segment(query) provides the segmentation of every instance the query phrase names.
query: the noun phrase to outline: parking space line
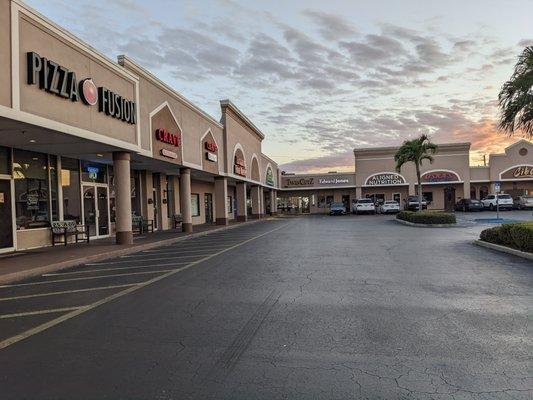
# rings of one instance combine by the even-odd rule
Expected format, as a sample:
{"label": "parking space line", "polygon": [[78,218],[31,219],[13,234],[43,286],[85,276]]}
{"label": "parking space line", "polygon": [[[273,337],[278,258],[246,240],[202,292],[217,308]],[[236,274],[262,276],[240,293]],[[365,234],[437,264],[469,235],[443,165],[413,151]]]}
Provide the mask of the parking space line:
{"label": "parking space line", "polygon": [[[40,275],[43,277],[53,276],[74,275],[86,273],[99,272],[103,272],[119,270],[140,269],[151,268],[155,265],[144,265],[140,266],[134,266],[120,267],[106,268],[105,266],[97,269],[83,270],[68,272],[51,273]],[[185,264],[188,262],[183,262],[177,263],[163,264],[167,266],[170,265],[176,265]],[[161,264],[157,264],[157,266],[161,266]]]}
{"label": "parking space line", "polygon": [[[183,249],[177,248],[170,248],[168,249],[166,248],[158,250],[146,250],[141,253],[158,253],[166,251],[171,250],[175,252],[184,251],[188,251],[197,250],[195,251],[207,250],[217,248],[222,248],[228,246],[226,245],[203,245],[199,247],[197,246],[193,246],[187,247]],[[120,256],[122,257],[126,257],[126,255],[124,256]]]}
{"label": "parking space line", "polygon": [[87,277],[65,279],[57,280],[43,281],[26,283],[6,285],[0,286],[0,288],[8,288],[26,286],[39,285],[44,284],[65,282],[74,281],[96,279],[103,278],[116,277],[136,275],[148,274],[161,273],[165,273],[174,270],[170,269],[164,270],[147,271],[130,273],[118,274],[103,275]]}
{"label": "parking space line", "polygon": [[112,285],[108,286],[96,287],[80,289],[76,289],[63,291],[58,291],[54,292],[33,294],[29,295],[25,295],[10,297],[0,298],[0,301],[4,301],[25,299],[38,297],[42,297],[74,293],[85,292],[111,289],[122,288],[133,286],[139,283],[134,283],[132,284]]}
{"label": "parking space line", "polygon": [[21,317],[28,316],[45,314],[52,313],[65,312],[72,311],[76,311],[80,309],[82,309],[86,306],[82,306],[80,307],[71,307],[55,309],[42,310],[34,311],[9,314],[0,315],[0,319],[4,319]]}
{"label": "parking space line", "polygon": [[6,339],[0,342],[0,350],[20,341],[32,336],[93,309],[110,302],[116,299],[136,291],[178,273],[186,270],[226,252],[241,246],[254,240],[283,228],[290,224],[289,222],[250,238],[233,246],[207,256],[199,260],[194,261],[180,268],[175,269],[163,274],[111,295],[93,303],[88,305],[81,309],[77,309],[60,316],[59,317],[32,328],[21,333]]}
{"label": "parking space line", "polygon": [[112,261],[108,262],[96,263],[86,264],[89,265],[110,265],[130,263],[137,262],[143,262],[160,261],[178,259],[183,258],[187,258],[200,257],[203,255],[179,255],[175,256],[167,257],[149,258],[145,258],[137,259],[132,258],[119,261]]}
{"label": "parking space line", "polygon": [[[169,251],[158,253],[148,253],[132,255],[122,256],[119,258],[128,258],[143,257],[161,255],[161,256],[170,255],[186,255],[190,253],[201,253],[195,255],[207,255],[211,253],[210,251],[206,251],[207,249],[205,250],[183,251]],[[215,249],[218,250],[220,249]]]}

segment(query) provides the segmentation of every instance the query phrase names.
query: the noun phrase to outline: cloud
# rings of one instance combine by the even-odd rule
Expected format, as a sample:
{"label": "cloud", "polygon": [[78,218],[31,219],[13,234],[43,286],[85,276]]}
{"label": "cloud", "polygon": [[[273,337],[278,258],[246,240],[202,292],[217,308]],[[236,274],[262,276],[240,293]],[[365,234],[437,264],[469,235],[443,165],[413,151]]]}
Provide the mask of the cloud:
{"label": "cloud", "polygon": [[319,32],[324,39],[332,41],[351,36],[357,34],[357,30],[355,28],[350,22],[338,15],[321,11],[309,10],[304,10],[303,13],[311,19],[317,26]]}

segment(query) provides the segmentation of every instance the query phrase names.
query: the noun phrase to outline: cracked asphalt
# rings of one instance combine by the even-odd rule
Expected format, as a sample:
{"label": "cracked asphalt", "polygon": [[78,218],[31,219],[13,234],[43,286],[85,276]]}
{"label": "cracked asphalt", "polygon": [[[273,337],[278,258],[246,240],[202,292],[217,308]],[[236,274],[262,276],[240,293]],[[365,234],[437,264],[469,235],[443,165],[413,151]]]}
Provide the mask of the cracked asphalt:
{"label": "cracked asphalt", "polygon": [[[531,262],[471,245],[484,226],[476,224],[450,229],[420,229],[396,224],[391,216],[365,216],[286,218],[271,220],[188,241],[161,250],[90,266],[78,267],[71,276],[93,276],[111,268],[102,279],[110,286],[135,285],[153,276],[123,274],[129,270],[175,268],[195,260],[200,262],[60,323],[0,350],[0,399],[423,399],[533,399],[533,340],[528,322],[532,316],[533,266]],[[0,298],[14,297],[18,299],[0,302],[1,314],[23,312],[35,309],[73,307],[96,301],[111,293],[105,290],[26,298],[21,296],[95,286],[100,279],[59,282],[58,276],[33,279],[39,285],[0,288]],[[0,340],[58,317],[44,315],[0,319]],[[162,258],[183,254],[191,247],[199,250],[183,262],[170,267]],[[202,259],[220,249],[227,249],[207,260]],[[125,289],[112,287],[111,294]],[[155,272],[157,277],[169,272]]]}

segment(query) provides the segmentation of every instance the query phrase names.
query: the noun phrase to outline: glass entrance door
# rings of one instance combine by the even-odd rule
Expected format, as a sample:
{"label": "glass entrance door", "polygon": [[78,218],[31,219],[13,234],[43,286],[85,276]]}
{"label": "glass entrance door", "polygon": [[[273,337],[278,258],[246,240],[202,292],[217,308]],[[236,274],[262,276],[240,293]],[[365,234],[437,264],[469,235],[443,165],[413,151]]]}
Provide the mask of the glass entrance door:
{"label": "glass entrance door", "polygon": [[0,231],[0,250],[4,249],[13,248],[13,231],[12,214],[11,191],[11,181],[6,179],[0,179],[0,221],[3,221],[3,227]]}
{"label": "glass entrance door", "polygon": [[205,223],[212,223],[213,221],[212,200],[212,194],[210,193],[205,193],[204,196],[205,216]]}
{"label": "glass entrance door", "polygon": [[93,237],[99,237],[108,236],[110,232],[109,225],[110,227],[109,213],[108,190],[107,184],[104,186],[92,184],[94,185],[83,185],[83,208],[84,224],[89,227],[89,235]]}

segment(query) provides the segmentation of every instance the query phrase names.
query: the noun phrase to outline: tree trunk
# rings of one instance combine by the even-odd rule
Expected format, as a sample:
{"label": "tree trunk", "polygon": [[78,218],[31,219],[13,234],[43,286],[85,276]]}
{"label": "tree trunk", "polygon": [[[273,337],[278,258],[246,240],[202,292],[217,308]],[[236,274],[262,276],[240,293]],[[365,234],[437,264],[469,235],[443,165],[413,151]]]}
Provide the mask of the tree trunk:
{"label": "tree trunk", "polygon": [[422,196],[423,198],[422,191],[421,176],[420,171],[420,167],[418,163],[415,163],[416,167],[416,171],[418,186],[418,211],[422,211]]}

